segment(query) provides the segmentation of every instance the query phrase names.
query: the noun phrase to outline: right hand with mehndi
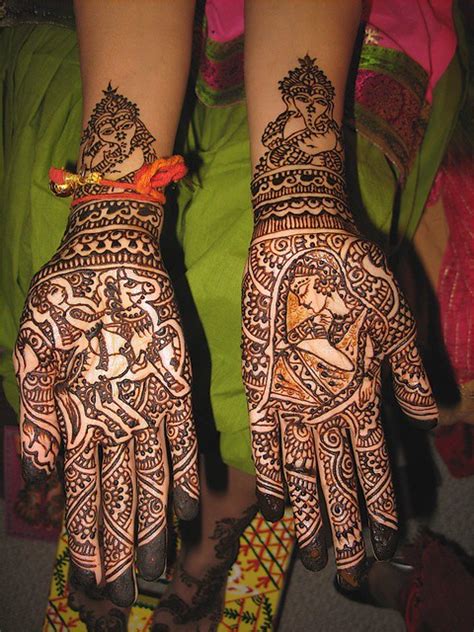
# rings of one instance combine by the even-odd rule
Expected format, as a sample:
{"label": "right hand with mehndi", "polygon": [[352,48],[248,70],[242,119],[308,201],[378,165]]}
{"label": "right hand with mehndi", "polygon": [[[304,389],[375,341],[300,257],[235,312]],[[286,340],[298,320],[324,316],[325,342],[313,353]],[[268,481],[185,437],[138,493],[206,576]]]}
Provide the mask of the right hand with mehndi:
{"label": "right hand with mehndi", "polygon": [[[357,479],[365,496],[374,553],[378,559],[390,559],[396,546],[397,523],[396,502],[385,440],[380,418],[381,367],[385,356],[390,360],[396,397],[404,412],[426,429],[436,424],[437,409],[416,345],[415,322],[379,247],[360,236],[347,209],[339,128],[334,123],[329,105],[333,94],[331,85],[308,56],[280,84],[290,115],[269,123],[262,140],[270,148],[258,163],[252,186],[253,202],[256,222],[243,283],[243,376],[247,393],[260,508],[267,519],[278,520],[283,514],[286,486],[293,510],[302,561],[308,569],[319,570],[326,565],[327,554],[318,488],[318,478],[327,508],[333,538],[339,581],[347,589],[355,588],[364,579],[365,551],[357,490]],[[285,127],[291,115],[295,120],[291,135],[286,135]],[[294,133],[297,122],[302,131]]]}
{"label": "right hand with mehndi", "polygon": [[161,260],[159,240],[163,222],[164,185],[183,176],[180,157],[157,159],[153,137],[139,117],[139,108],[109,84],[93,111],[81,138],[80,177],[53,168],[50,172],[53,192],[61,195],[74,193],[75,197],[65,234],[56,255],[33,278],[24,309],[13,360],[20,389],[20,426],[23,469],[26,479],[45,478],[53,469],[62,446],[64,452],[65,518],[74,583],[84,586],[104,584],[110,599],[118,605],[128,606],[137,597],[134,565],[136,544],[138,570],[145,579],[156,579],[163,571],[166,560],[166,525],[169,484],[172,477],[175,510],[179,518],[190,519],[197,514],[199,491],[196,436],[192,414],[190,365],[171,282]]}
{"label": "right hand with mehndi", "polygon": [[257,488],[262,511],[271,521],[281,517],[285,493],[283,482],[285,478],[293,510],[302,559],[306,566],[315,569],[325,566],[326,555],[317,485],[318,472],[331,523],[338,567],[346,581],[358,572],[364,560],[364,547],[357,494],[356,471],[364,493],[369,516],[374,552],[378,558],[385,559],[393,554],[397,527],[396,507],[388,457],[380,417],[381,364],[387,356],[392,367],[396,397],[405,413],[428,427],[437,414],[430,387],[416,347],[414,321],[379,248],[359,235],[345,231],[322,228],[315,217],[306,227],[256,236],[251,246],[243,288],[243,320],[244,376],[249,401],[253,451],[257,474]]}

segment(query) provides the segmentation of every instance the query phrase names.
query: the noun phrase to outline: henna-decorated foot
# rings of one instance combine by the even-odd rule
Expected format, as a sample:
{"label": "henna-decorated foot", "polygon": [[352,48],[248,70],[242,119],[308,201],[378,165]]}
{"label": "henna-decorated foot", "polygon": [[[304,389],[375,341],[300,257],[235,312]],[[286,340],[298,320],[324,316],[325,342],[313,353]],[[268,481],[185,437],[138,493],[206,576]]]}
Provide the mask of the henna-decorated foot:
{"label": "henna-decorated foot", "polygon": [[152,632],[171,632],[175,630],[182,632],[194,632],[198,630],[205,632],[210,632],[216,630],[222,616],[229,565],[222,564],[202,569],[198,576],[191,575],[178,563],[174,576],[156,610],[151,628]]}
{"label": "henna-decorated foot", "polygon": [[104,590],[96,588],[89,591],[75,586],[70,582],[70,588],[68,600],[68,605],[79,614],[80,619],[86,626],[88,632],[127,632],[127,623],[130,610],[126,608],[120,608],[104,597]]}
{"label": "henna-decorated foot", "polygon": [[[197,532],[201,529],[202,537],[199,544],[187,545],[186,532],[183,532],[183,543],[172,580],[169,585],[155,612],[152,627],[152,632],[172,632],[176,630],[183,632],[209,632],[216,630],[222,616],[228,574],[238,554],[239,538],[256,513],[256,506],[252,505],[244,509],[242,513],[235,514],[243,509],[238,507],[240,499],[236,499],[231,492],[220,501],[223,506],[227,499],[229,506],[223,510],[232,517],[216,518],[215,512],[219,507],[210,505],[205,514],[201,514],[202,530],[196,520],[189,531]],[[253,489],[253,479],[248,478],[249,489]]]}

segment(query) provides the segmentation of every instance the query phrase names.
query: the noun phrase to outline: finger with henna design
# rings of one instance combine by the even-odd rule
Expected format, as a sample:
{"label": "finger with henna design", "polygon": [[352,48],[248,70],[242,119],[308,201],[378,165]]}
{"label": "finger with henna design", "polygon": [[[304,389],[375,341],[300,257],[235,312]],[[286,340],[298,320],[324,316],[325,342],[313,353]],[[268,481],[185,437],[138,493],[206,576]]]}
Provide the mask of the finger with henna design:
{"label": "finger with henna design", "polygon": [[19,418],[21,437],[22,472],[26,481],[44,480],[51,474],[55,467],[61,443],[60,429],[57,417],[54,396],[54,386],[58,371],[59,358],[45,335],[28,317],[26,308],[25,315],[28,319],[19,333],[13,359],[20,392],[20,407]]}
{"label": "finger with henna design", "polygon": [[[252,433],[252,449],[254,461],[256,468],[256,495],[259,503],[259,507],[265,519],[274,522],[282,518],[285,510],[285,486],[283,480],[283,474],[280,452],[280,430],[276,412],[268,410],[262,415],[256,415],[250,412]],[[261,421],[255,421],[258,417]]]}
{"label": "finger with henna design", "polygon": [[299,546],[299,554],[304,566],[310,570],[321,570],[327,564],[327,550],[322,522],[317,482],[317,465],[314,441],[311,428],[300,421],[290,421],[283,424],[284,431],[282,444],[285,474],[290,499],[293,509],[296,534]]}
{"label": "finger with henna design", "polygon": [[158,433],[152,429],[142,431],[136,435],[135,444],[135,463],[137,478],[138,505],[137,509],[138,531],[137,565],[141,576],[148,581],[153,581],[160,577],[164,571],[166,562],[167,542],[167,528],[166,524],[169,472],[166,453],[162,447],[166,445],[163,424]]}

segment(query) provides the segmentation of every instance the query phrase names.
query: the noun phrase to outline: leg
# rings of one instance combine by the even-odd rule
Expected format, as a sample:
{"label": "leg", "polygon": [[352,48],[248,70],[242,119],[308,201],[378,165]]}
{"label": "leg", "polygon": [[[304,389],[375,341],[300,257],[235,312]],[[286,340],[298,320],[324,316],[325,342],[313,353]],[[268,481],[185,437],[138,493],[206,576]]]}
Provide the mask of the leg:
{"label": "leg", "polygon": [[228,483],[226,491],[215,491],[209,486],[204,467],[201,476],[201,513],[195,520],[184,525],[182,546],[173,579],[155,613],[153,632],[170,632],[176,630],[195,632],[198,626],[204,632],[215,630],[221,617],[227,577],[229,571],[238,554],[239,538],[256,513],[255,478],[234,468],[228,468]]}

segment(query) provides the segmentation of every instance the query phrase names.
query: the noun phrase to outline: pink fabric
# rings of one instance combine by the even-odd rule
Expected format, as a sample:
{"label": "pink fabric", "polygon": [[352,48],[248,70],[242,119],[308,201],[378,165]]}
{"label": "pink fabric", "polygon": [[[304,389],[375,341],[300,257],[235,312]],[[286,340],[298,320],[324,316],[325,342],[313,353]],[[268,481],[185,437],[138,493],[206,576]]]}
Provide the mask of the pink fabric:
{"label": "pink fabric", "polygon": [[392,48],[402,51],[417,62],[427,71],[429,78],[429,85],[426,97],[431,102],[432,91],[449,64],[455,52],[456,46],[456,36],[452,16],[452,0],[372,0],[369,22],[382,34],[378,44],[385,47]]}
{"label": "pink fabric", "polygon": [[225,42],[233,39],[243,34],[244,30],[244,0],[207,0],[206,5],[206,16],[208,24],[208,36],[212,39],[219,42]]}
{"label": "pink fabric", "polygon": [[441,267],[438,286],[438,295],[444,339],[458,382],[463,383],[474,379],[474,181],[473,177],[474,167],[474,143],[464,142],[463,146],[457,145],[455,152],[451,151],[443,169],[443,198],[446,217],[449,229],[449,238]]}
{"label": "pink fabric", "polygon": [[[456,47],[456,37],[452,17],[452,8],[453,0],[372,0],[367,4],[368,22],[379,31],[380,38],[378,44],[382,46],[402,51],[421,65],[429,74],[429,84],[426,98],[431,101],[432,91],[453,57]],[[244,0],[206,0],[206,15],[208,23],[208,34],[210,38],[219,42],[225,42],[242,35],[244,28]]]}

